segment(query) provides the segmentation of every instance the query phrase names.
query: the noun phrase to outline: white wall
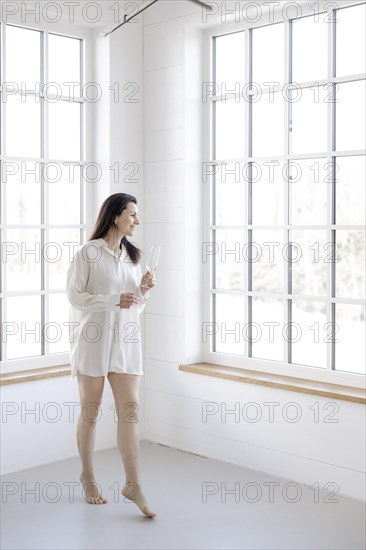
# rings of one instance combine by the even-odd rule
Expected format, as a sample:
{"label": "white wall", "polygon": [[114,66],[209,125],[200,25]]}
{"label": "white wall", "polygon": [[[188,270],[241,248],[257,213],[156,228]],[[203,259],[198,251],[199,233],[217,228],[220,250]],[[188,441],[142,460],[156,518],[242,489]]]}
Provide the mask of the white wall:
{"label": "white wall", "polygon": [[[203,140],[201,92],[203,51],[201,10],[186,2],[165,2],[146,13],[144,33],[145,131],[145,246],[154,243],[163,245],[161,265],[157,273],[158,283],[146,313],[145,380],[145,439],[245,466],[310,485],[315,485],[360,499],[365,499],[365,429],[364,407],[357,404],[181,372],[177,369],[179,364],[200,360],[200,309],[202,185],[199,168]],[[204,423],[202,416],[204,406],[213,412]],[[269,418],[270,402],[274,408],[273,423]],[[239,417],[224,412],[236,407]],[[262,415],[257,422],[250,421],[257,413]],[[290,421],[295,413],[300,416],[296,422]],[[245,408],[252,401],[255,405]]]}
{"label": "white wall", "polygon": [[[76,440],[76,430],[77,420],[80,409],[76,379],[70,380],[68,376],[51,379],[3,386],[1,392],[1,473],[5,474],[57,461],[78,455]],[[96,450],[107,448],[114,446],[116,438],[116,425],[114,413],[109,407],[113,405],[113,397],[108,383],[106,383],[103,402],[100,415],[97,424]],[[76,479],[79,472],[75,472]]]}

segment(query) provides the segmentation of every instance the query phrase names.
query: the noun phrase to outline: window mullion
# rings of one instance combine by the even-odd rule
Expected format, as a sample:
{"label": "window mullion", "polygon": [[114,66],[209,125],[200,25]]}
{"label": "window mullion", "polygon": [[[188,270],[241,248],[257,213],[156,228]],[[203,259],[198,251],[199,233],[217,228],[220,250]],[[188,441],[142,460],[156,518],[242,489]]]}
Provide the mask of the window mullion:
{"label": "window mullion", "polygon": [[[246,355],[249,359],[252,355],[252,326],[253,318],[252,297],[249,293],[252,289],[252,248],[253,232],[251,228],[246,227],[246,237],[248,244],[248,261],[246,267],[246,276],[245,280],[246,286],[245,288],[248,294],[245,305],[246,309],[245,314],[245,322],[248,323],[248,337],[244,339],[244,343]],[[253,102],[251,94],[247,103],[246,113],[247,111],[247,133],[246,131],[247,141],[246,154],[248,158],[252,160],[253,146],[253,121],[252,117],[253,113]],[[247,36],[246,41],[248,49],[248,63],[247,76],[250,83],[250,90],[253,82],[253,32],[251,28],[246,31]],[[247,223],[252,225],[252,195],[253,191],[252,186],[252,162],[249,167],[248,198],[247,219]]]}
{"label": "window mullion", "polygon": [[[80,146],[81,155],[80,162],[87,162],[86,147],[86,138],[87,132],[85,131],[86,115],[86,109],[87,107],[83,97],[83,91],[85,83],[86,54],[85,47],[85,40],[80,40],[80,95],[81,103],[80,107],[81,111]],[[85,229],[86,225],[86,202],[87,198],[86,191],[86,183],[83,176],[84,173],[81,165],[80,168],[80,220],[80,224],[83,226],[80,230],[80,243],[84,243],[86,239]]]}
{"label": "window mullion", "polygon": [[85,62],[84,47],[84,42],[83,39],[80,43],[80,96],[82,100],[80,104],[80,125],[81,123],[80,132],[80,161],[86,161],[85,141],[84,137],[86,133],[85,122],[86,122],[85,115],[86,104],[83,98],[84,73]]}
{"label": "window mullion", "polygon": [[[249,238],[248,223],[251,222],[251,214],[252,194],[251,169],[249,165],[249,178],[244,178],[244,195],[246,204],[244,206],[244,220],[245,230],[244,243],[246,239],[249,245]],[[249,302],[251,299],[248,294],[249,286],[249,263],[244,261],[244,287],[245,291],[244,302],[244,326],[249,326],[252,317]],[[252,46],[251,35],[249,31],[245,31],[244,35],[245,39],[245,82],[251,82],[252,78]],[[245,158],[244,163],[248,166],[249,155],[249,151],[251,151],[251,137],[250,124],[251,110],[250,101],[245,101],[245,137],[244,141],[245,153]],[[244,338],[244,357],[248,359],[249,353],[249,345],[248,338]]]}
{"label": "window mullion", "polygon": [[[333,151],[335,151],[335,104],[332,100],[327,103],[327,209],[327,242],[335,244],[335,231],[331,228],[335,221],[334,215],[335,209],[335,173],[334,168],[336,160],[333,156]],[[326,291],[327,295],[326,310],[327,327],[334,327],[335,319],[335,304],[331,300],[335,295],[335,263],[333,259],[327,263],[327,282]],[[331,83],[336,74],[335,69],[336,38],[335,33],[336,29],[335,22],[337,12],[333,10],[332,22],[328,26],[328,82]],[[334,370],[335,366],[335,349],[334,336],[331,336],[330,341],[327,337],[326,358],[326,366],[328,370]],[[332,90],[332,97],[334,97],[334,89],[338,84],[331,84]],[[328,329],[325,336],[330,334]],[[332,335],[335,330],[331,330]],[[331,249],[334,253],[335,248]]]}
{"label": "window mullion", "polygon": [[[48,158],[47,123],[48,125],[47,108],[47,102],[42,93],[41,102],[41,158]],[[42,32],[41,37],[40,86],[43,91],[45,84],[48,80],[47,70],[48,70],[47,56],[48,50],[48,32]],[[47,237],[47,226],[41,230],[41,290],[46,291],[48,287],[48,266],[44,259],[45,244]],[[46,294],[42,294],[41,299],[41,357],[48,354],[47,344],[44,337],[45,333],[44,329],[47,319],[47,308],[48,302]],[[46,192],[47,194],[44,178],[44,171],[41,164],[41,223],[44,227],[48,222]]]}
{"label": "window mullion", "polygon": [[[216,174],[213,174],[209,181],[209,200],[210,208],[208,214],[209,216],[210,236],[209,240],[216,245],[217,235],[217,231],[211,227],[216,221]],[[210,291],[208,308],[209,318],[217,322],[216,315],[216,295],[213,291],[216,287],[216,261],[213,255],[211,256],[208,263],[209,269],[209,285]],[[210,137],[208,149],[209,161],[213,163],[216,158],[216,102],[210,98],[208,103],[210,126],[209,133]],[[216,38],[212,39],[209,73],[209,80],[216,81]],[[216,333],[211,341],[209,341],[209,351],[216,352]]]}
{"label": "window mullion", "polygon": [[[1,262],[0,271],[1,271],[0,280],[0,290],[2,294],[0,313],[0,320],[2,324],[7,318],[7,301],[5,298],[4,288],[5,290],[7,283],[6,278],[7,274],[5,269],[6,265],[4,262]],[[6,25],[0,22],[0,41],[0,52],[1,56],[0,63],[0,71],[1,85],[6,80],[6,60],[5,51]],[[3,158],[5,158],[6,152],[5,135],[6,121],[6,105],[1,97],[0,108],[0,128],[1,154]],[[6,210],[5,201],[6,199],[3,180],[1,176],[1,194],[0,198],[1,202],[1,210],[0,214],[1,218],[1,224],[6,224]],[[7,346],[6,339],[0,342],[0,357],[1,361],[5,361],[7,354]],[[6,228],[1,230],[0,245],[7,241],[7,233]],[[3,163],[1,163],[1,169],[3,169]]]}
{"label": "window mullion", "polygon": [[[292,294],[291,278],[291,262],[292,260],[290,247],[289,249],[290,257],[285,261],[284,278],[283,284],[285,292],[283,298],[283,325],[289,327],[289,333],[291,336],[291,323],[292,301],[285,295]],[[288,227],[292,220],[289,219],[290,207],[290,177],[288,160],[283,165],[287,165],[285,172],[286,176],[284,179],[283,210],[284,220],[283,241],[285,247],[290,240],[290,231]],[[288,21],[284,23],[285,40],[284,55],[284,83],[292,83],[292,23]],[[291,151],[291,135],[292,127],[289,126],[292,124],[292,107],[291,100],[288,99],[284,111],[284,155],[288,159]],[[283,338],[283,357],[285,366],[291,362],[291,338]]]}
{"label": "window mullion", "polygon": [[[1,40],[0,49],[1,57],[0,61],[1,69],[1,86],[6,80],[6,57],[5,52],[6,30],[6,26],[4,23],[0,23],[1,29],[1,34],[0,38]],[[2,96],[1,101],[0,110],[1,118],[0,116],[1,124],[1,154],[3,158],[6,158],[6,142],[5,138],[6,120],[6,104]]]}

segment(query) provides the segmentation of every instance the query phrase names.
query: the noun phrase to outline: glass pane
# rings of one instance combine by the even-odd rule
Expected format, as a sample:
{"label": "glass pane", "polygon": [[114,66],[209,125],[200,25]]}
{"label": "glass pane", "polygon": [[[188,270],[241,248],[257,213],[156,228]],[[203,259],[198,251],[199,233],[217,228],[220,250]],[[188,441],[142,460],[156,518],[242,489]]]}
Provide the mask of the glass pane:
{"label": "glass pane", "polygon": [[325,296],[326,292],[327,270],[327,263],[331,261],[332,251],[331,244],[327,245],[327,235],[326,231],[318,230],[292,230],[291,241],[293,243],[292,250],[292,293],[314,296]]}
{"label": "glass pane", "polygon": [[14,359],[41,355],[41,296],[23,296],[21,297],[14,297],[6,299],[7,315],[7,334],[6,339],[7,359]]}
{"label": "glass pane", "polygon": [[41,186],[40,181],[41,177],[40,170],[40,164],[32,162],[24,162],[20,163],[9,161],[4,163],[3,170],[3,177],[5,196],[6,216],[7,224],[11,225],[28,224],[32,224],[36,225],[41,223]]}
{"label": "glass pane", "polygon": [[274,162],[256,163],[252,163],[252,224],[263,225],[275,225],[284,223],[283,216],[284,168],[283,162],[273,161]]}
{"label": "glass pane", "polygon": [[285,261],[283,257],[283,231],[274,229],[269,230],[253,230],[253,241],[252,254],[253,258],[252,267],[252,291],[277,292],[283,292],[283,271]]}
{"label": "glass pane", "polygon": [[337,47],[336,51],[337,65],[336,72],[337,76],[344,76],[354,74],[364,73],[366,62],[365,56],[366,48],[365,38],[366,32],[366,10],[365,3],[361,5],[349,8],[337,10],[337,16],[336,41]]}
{"label": "glass pane", "polygon": [[328,63],[327,59],[328,47],[328,30],[329,24],[326,20],[326,14],[322,13],[318,19],[313,16],[300,18],[292,25],[293,41],[293,82],[298,83],[327,79],[327,71]]}
{"label": "glass pane", "polygon": [[69,320],[69,309],[70,305],[65,294],[51,294],[48,299],[49,307],[49,314],[47,327],[45,327],[45,338],[48,343],[49,349],[49,353],[57,353],[68,352],[70,348],[69,337],[69,330],[67,324]]}
{"label": "glass pane", "polygon": [[295,90],[291,93],[292,111],[292,150],[293,154],[312,153],[326,152],[327,148],[327,103],[332,101],[331,88],[327,86],[315,86],[299,90]]}
{"label": "glass pane", "polygon": [[219,101],[215,102],[216,119],[215,140],[216,138],[215,149],[215,159],[239,159],[245,156],[244,144],[245,132],[245,106],[244,101],[237,102],[233,99],[225,102]]}
{"label": "glass pane", "polygon": [[224,164],[217,166],[217,172],[215,176],[215,183],[216,195],[215,200],[216,212],[215,225],[244,225],[245,195],[245,184],[244,180],[247,178],[245,166],[238,162],[234,164]]}
{"label": "glass pane", "polygon": [[332,330],[331,326],[327,326],[326,313],[326,309],[325,304],[319,302],[299,300],[292,300],[292,322],[291,326],[292,336],[288,335],[287,339],[291,341],[292,355],[292,363],[297,364],[326,368],[326,364],[327,340],[330,340]]}
{"label": "glass pane", "polygon": [[216,93],[220,95],[228,91],[233,91],[239,82],[239,90],[241,91],[245,82],[245,36],[244,31],[219,37],[215,38],[216,48],[216,76],[215,81],[219,88]]}
{"label": "glass pane", "polygon": [[51,159],[74,160],[80,160],[80,123],[81,109],[80,104],[66,101],[56,101],[58,102],[49,104],[49,156]]}
{"label": "glass pane", "polygon": [[215,336],[215,346],[214,351],[227,354],[244,355],[244,338],[246,337],[244,321],[244,296],[222,295],[219,294],[214,297],[215,301],[215,329],[217,332]]}
{"label": "glass pane", "polygon": [[240,290],[244,289],[244,270],[247,263],[245,260],[246,255],[248,252],[244,244],[244,230],[216,230],[216,237],[215,262],[216,281],[215,288],[226,289],[233,289]]}
{"label": "glass pane", "polygon": [[42,258],[41,241],[41,230],[35,229],[11,229],[7,230],[4,259],[6,274],[6,291],[14,291],[41,290],[41,262]]}
{"label": "glass pane", "polygon": [[50,87],[49,92],[55,93],[70,97],[80,97],[80,44],[80,40],[53,34],[49,34],[48,52],[49,58],[49,68],[48,66],[49,83],[55,83],[60,87],[57,92]]}
{"label": "glass pane", "polygon": [[283,305],[282,300],[275,298],[252,297],[252,319],[253,323],[252,332],[252,357],[277,361],[283,361],[283,337],[282,333],[283,325]]}
{"label": "glass pane", "polygon": [[49,288],[53,290],[60,289],[65,289],[67,271],[76,249],[80,244],[80,231],[76,229],[66,229],[55,229],[49,230],[49,238],[45,247],[44,253],[44,257],[48,267],[49,273]]}
{"label": "glass pane", "polygon": [[252,33],[253,55],[253,82],[262,87],[266,87],[264,83],[273,83],[273,85],[280,85],[284,83],[284,42],[285,36],[284,29],[284,25],[281,23],[254,29]]}
{"label": "glass pane", "polygon": [[284,154],[284,101],[282,93],[269,93],[258,96],[253,102],[253,134],[252,138],[253,142],[253,146],[252,155],[257,157],[264,156],[271,156],[273,157]]}
{"label": "glass pane", "polygon": [[5,46],[6,58],[6,72],[5,81],[9,83],[16,83],[20,90],[23,82],[27,90],[36,90],[36,83],[40,84],[40,32],[19,27],[8,25],[6,27],[6,42]]}
{"label": "glass pane", "polygon": [[335,308],[336,312],[336,323],[334,339],[339,341],[335,343],[335,369],[350,372],[362,374],[366,374],[365,339],[365,306],[361,305],[341,304],[336,304]]}
{"label": "glass pane", "polygon": [[339,225],[356,224],[364,225],[366,222],[365,204],[366,206],[365,187],[366,178],[365,171],[365,156],[355,156],[353,157],[336,157],[336,169],[338,169],[335,175],[336,179],[336,222]]}
{"label": "glass pane", "polygon": [[365,104],[366,100],[365,85],[365,80],[361,81],[339,84],[336,96],[337,101],[336,106],[336,151],[362,149],[366,149],[365,128],[364,122],[365,120]]}
{"label": "glass pane", "polygon": [[326,159],[311,159],[307,160],[301,160],[291,161],[290,166],[290,178],[289,193],[291,209],[291,223],[294,225],[322,225],[327,223],[327,196],[328,164]]}
{"label": "glass pane", "polygon": [[6,111],[6,151],[8,156],[15,156],[37,158],[41,157],[41,118],[40,103],[36,101],[36,96],[32,95],[23,96],[24,102],[22,102],[20,94],[12,96],[7,96],[5,105]]}
{"label": "glass pane", "polygon": [[65,225],[80,224],[80,168],[73,166],[64,166],[53,163],[45,174],[48,187],[49,206],[48,213],[48,221],[50,225]]}
{"label": "glass pane", "polygon": [[338,230],[336,233],[336,253],[339,260],[336,264],[336,297],[364,298],[366,289],[365,286],[366,282],[365,277],[365,250],[366,244],[364,231],[350,230]]}

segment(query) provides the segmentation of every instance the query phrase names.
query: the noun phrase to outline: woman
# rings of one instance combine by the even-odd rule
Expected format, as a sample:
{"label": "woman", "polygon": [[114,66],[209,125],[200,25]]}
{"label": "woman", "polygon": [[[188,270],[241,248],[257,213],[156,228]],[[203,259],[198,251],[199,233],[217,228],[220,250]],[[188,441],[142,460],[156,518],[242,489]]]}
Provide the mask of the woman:
{"label": "woman", "polygon": [[81,482],[84,488],[86,501],[91,504],[103,504],[107,502],[102,496],[95,480],[93,466],[93,454],[96,424],[101,403],[105,379],[107,377],[113,393],[118,420],[117,441],[123,462],[126,480],[122,493],[124,497],[135,502],[146,516],[154,517],[155,513],[151,512],[141,489],[139,461],[138,398],[140,376],[143,374],[142,365],[139,318],[155,282],[154,277],[150,272],[141,277],[140,250],[126,239],[133,236],[139,223],[136,197],[122,193],[117,193],[107,198],[102,205],[93,231],[88,242],[81,246],[76,252],[67,274],[67,295],[71,305],[70,312],[70,359],[73,379],[77,375],[81,410],[77,428],[77,442],[82,465]]}

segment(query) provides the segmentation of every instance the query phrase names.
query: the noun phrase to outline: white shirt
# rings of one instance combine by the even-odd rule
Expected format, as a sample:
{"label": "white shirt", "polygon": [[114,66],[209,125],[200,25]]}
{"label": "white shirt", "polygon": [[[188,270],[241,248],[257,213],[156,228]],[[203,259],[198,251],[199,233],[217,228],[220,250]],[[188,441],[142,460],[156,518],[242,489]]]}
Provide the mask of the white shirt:
{"label": "white shirt", "polygon": [[[81,373],[92,376],[107,376],[109,371],[139,375],[143,375],[142,364],[141,339],[139,317],[151,292],[149,291],[143,296],[140,288],[141,274],[140,264],[133,264],[128,255],[126,249],[122,246],[122,253],[119,259],[102,237],[85,243],[76,252],[67,272],[67,296],[71,306],[69,311],[70,361],[72,370],[71,379],[75,378],[77,370]],[[119,307],[121,293],[133,293],[139,298],[139,304],[133,304],[130,309],[123,309]]]}

